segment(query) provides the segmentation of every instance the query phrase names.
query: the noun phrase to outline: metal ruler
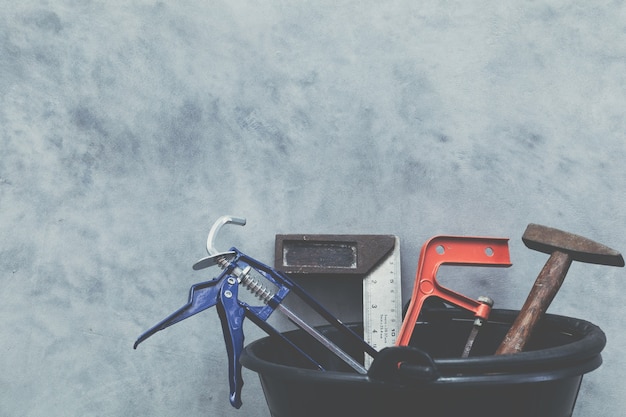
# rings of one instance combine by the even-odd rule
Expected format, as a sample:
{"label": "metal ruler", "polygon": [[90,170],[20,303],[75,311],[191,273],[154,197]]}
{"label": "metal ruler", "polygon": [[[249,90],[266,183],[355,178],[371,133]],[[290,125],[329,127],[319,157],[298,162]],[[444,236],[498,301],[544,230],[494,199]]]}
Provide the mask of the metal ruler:
{"label": "metal ruler", "polygon": [[[315,298],[344,322],[355,320],[363,322],[364,340],[377,350],[394,345],[402,322],[400,242],[398,236],[388,235],[276,235],[275,258],[275,267],[284,272],[312,293]],[[366,354],[364,360],[364,366],[368,368],[373,358]],[[346,285],[346,281],[358,283],[358,285]],[[355,296],[361,299],[353,303]]]}
{"label": "metal ruler", "polygon": [[[394,346],[402,321],[401,274],[400,246],[399,238],[395,237],[394,249],[369,273],[363,278],[363,308],[364,338],[367,343],[378,351],[385,347]],[[364,366],[368,369],[373,359],[366,353]]]}

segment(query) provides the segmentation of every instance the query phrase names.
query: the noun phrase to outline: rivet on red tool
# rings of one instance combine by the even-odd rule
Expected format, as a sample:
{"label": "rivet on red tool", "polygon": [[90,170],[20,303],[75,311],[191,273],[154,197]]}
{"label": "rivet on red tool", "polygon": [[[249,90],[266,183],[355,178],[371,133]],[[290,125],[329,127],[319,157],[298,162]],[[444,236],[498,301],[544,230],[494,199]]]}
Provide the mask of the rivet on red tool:
{"label": "rivet on red tool", "polygon": [[423,245],[419,258],[415,284],[410,303],[396,342],[396,346],[408,346],[410,339],[424,302],[428,297],[437,296],[443,300],[469,311],[473,312],[476,318],[487,319],[491,310],[491,306],[472,299],[442,286],[436,281],[436,275],[440,265],[446,264],[461,266],[480,266],[511,267],[507,238],[455,236],[434,236]]}

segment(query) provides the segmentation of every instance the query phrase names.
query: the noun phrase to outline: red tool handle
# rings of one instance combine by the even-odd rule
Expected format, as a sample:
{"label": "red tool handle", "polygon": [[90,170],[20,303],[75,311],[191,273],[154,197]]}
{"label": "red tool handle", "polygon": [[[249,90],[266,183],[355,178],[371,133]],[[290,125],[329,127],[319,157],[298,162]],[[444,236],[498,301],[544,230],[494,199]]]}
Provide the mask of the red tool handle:
{"label": "red tool handle", "polygon": [[508,244],[508,239],[503,238],[453,236],[436,236],[427,241],[423,246],[420,255],[415,283],[410,303],[396,342],[396,346],[408,346],[417,320],[426,297],[436,296],[448,302],[473,312],[477,318],[487,319],[491,310],[490,306],[472,299],[441,286],[436,280],[436,275],[440,265],[445,264],[464,266],[482,266],[505,267],[511,266]]}

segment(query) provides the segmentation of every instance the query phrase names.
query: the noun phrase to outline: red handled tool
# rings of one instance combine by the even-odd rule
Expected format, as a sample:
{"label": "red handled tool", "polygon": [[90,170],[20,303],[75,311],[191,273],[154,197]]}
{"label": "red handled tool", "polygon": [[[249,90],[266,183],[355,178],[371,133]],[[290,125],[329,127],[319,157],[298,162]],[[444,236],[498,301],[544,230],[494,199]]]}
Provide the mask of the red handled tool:
{"label": "red handled tool", "polygon": [[[423,246],[420,255],[415,283],[410,303],[396,342],[396,346],[408,346],[417,320],[425,300],[429,297],[435,296],[447,302],[472,312],[480,323],[487,319],[491,310],[492,303],[481,297],[480,301],[474,300],[444,287],[437,282],[436,277],[439,266],[443,264],[462,266],[478,266],[511,267],[507,238],[448,236],[436,236],[427,241]],[[469,349],[474,342],[471,335],[468,343]],[[475,339],[475,331],[471,332]]]}

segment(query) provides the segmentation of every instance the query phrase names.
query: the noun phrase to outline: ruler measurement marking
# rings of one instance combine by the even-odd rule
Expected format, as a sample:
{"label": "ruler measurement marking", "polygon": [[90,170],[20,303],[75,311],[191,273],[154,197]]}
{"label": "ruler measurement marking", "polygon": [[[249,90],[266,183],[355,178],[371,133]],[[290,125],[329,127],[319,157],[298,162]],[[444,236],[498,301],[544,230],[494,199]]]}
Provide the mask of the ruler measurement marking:
{"label": "ruler measurement marking", "polygon": [[[399,269],[400,265],[399,239],[396,237],[394,248],[390,254],[369,274],[364,278],[363,289],[364,309],[363,313],[364,323],[364,338],[374,349],[378,350],[393,345],[397,336],[401,322],[401,278]],[[366,354],[364,359],[365,367],[368,368],[372,361],[371,357]]]}

